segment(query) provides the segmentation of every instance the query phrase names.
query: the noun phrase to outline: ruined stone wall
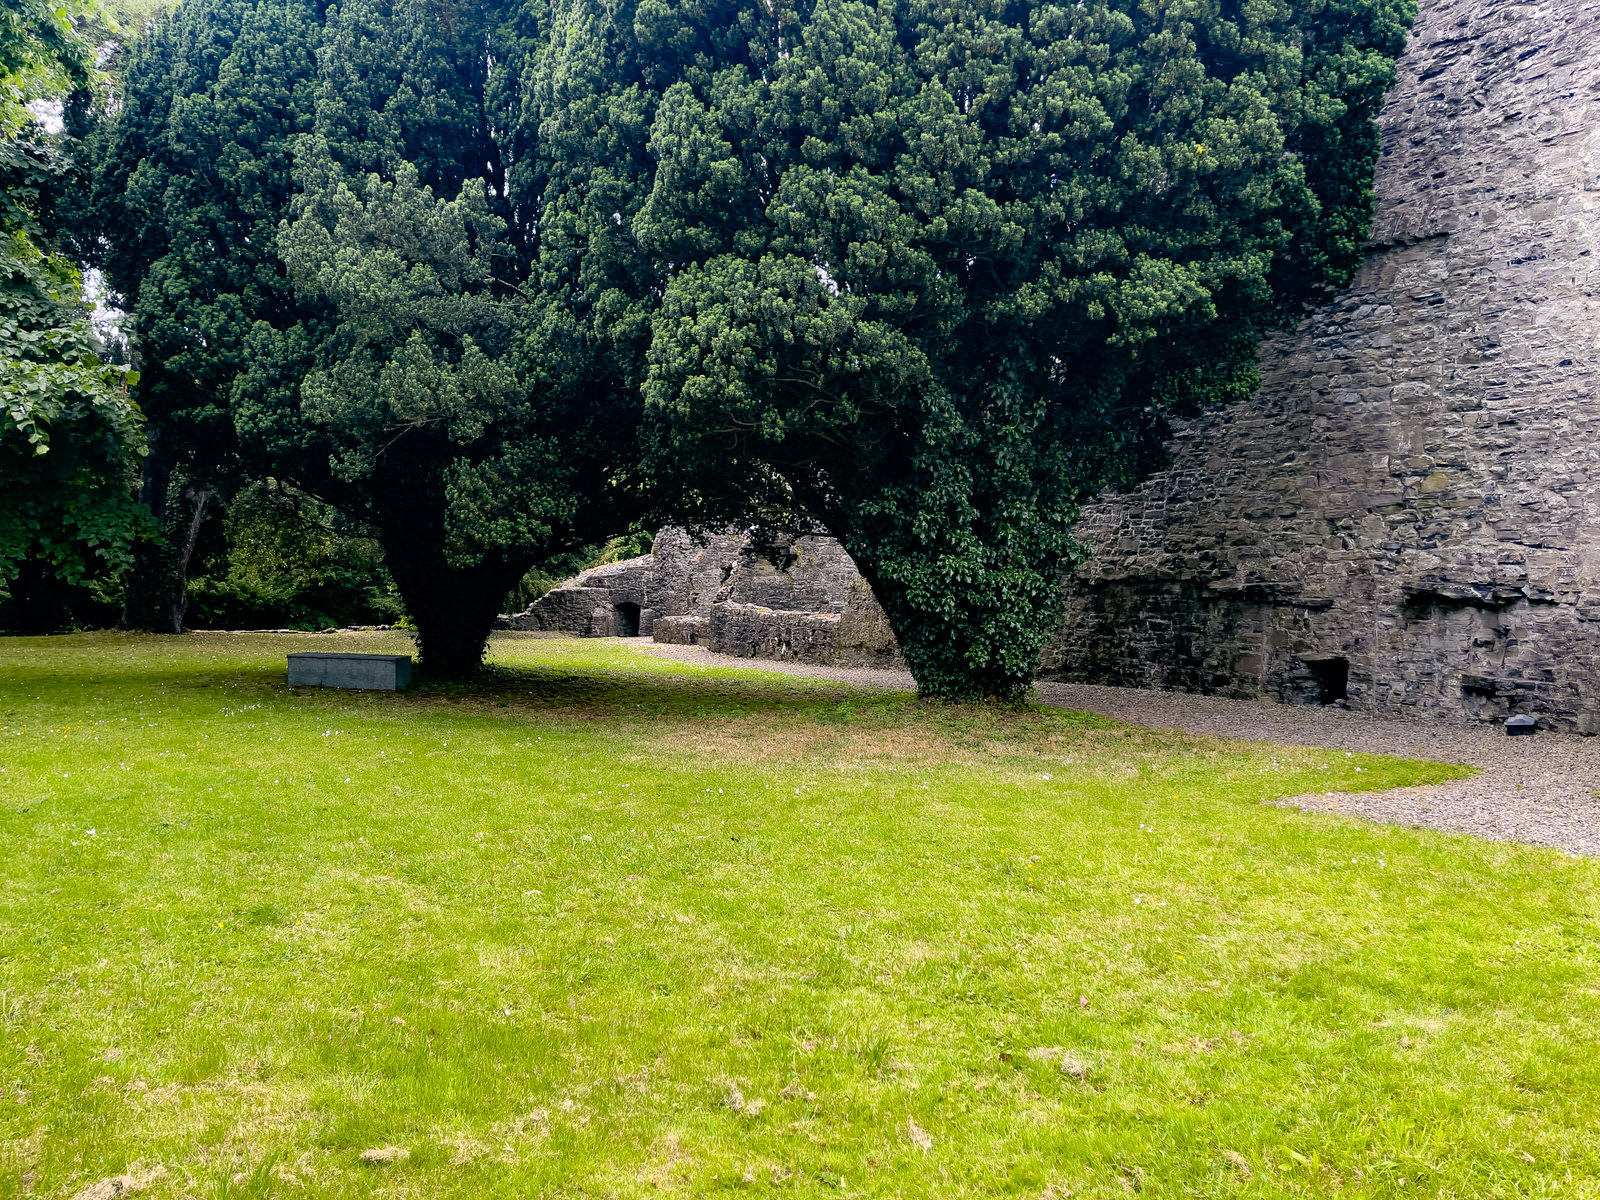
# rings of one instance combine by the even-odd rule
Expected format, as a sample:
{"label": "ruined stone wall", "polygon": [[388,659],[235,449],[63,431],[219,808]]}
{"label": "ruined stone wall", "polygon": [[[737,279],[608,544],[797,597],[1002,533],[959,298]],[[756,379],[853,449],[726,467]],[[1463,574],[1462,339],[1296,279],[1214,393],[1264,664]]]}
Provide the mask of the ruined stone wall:
{"label": "ruined stone wall", "polygon": [[562,586],[548,592],[523,613],[501,616],[498,627],[509,630],[555,632],[589,637],[596,632],[596,613],[602,613],[602,626],[613,621],[611,593],[607,589],[576,586]]}
{"label": "ruined stone wall", "polygon": [[1372,253],[1350,289],[1263,351],[1263,385],[1254,400],[1205,416],[1177,431],[1170,468],[1128,495],[1106,495],[1084,513],[1077,533],[1095,552],[1069,579],[1066,626],[1045,654],[1044,673],[1058,678],[1313,702],[1347,692],[1351,707],[1469,721],[1525,711],[1558,728],[1600,731],[1600,379],[1595,372],[1600,300],[1600,5],[1573,0],[1426,0],[1384,111]]}
{"label": "ruined stone wall", "polygon": [[797,538],[777,563],[752,552],[745,537],[732,533],[697,541],[681,530],[668,528],[656,535],[651,554],[587,570],[539,599],[526,612],[502,617],[501,628],[561,632],[584,636],[650,636],[662,643],[694,644],[735,656],[801,660],[843,666],[893,666],[901,661],[888,621],[843,547],[832,538]]}

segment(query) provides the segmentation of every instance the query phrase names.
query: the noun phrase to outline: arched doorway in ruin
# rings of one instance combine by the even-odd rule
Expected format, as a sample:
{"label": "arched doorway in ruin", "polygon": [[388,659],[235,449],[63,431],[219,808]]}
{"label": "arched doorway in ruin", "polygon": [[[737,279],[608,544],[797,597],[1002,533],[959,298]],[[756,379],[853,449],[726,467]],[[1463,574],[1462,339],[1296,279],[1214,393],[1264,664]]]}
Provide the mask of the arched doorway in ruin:
{"label": "arched doorway in ruin", "polygon": [[625,602],[614,605],[616,635],[622,637],[639,637],[640,625],[640,605],[632,603]]}

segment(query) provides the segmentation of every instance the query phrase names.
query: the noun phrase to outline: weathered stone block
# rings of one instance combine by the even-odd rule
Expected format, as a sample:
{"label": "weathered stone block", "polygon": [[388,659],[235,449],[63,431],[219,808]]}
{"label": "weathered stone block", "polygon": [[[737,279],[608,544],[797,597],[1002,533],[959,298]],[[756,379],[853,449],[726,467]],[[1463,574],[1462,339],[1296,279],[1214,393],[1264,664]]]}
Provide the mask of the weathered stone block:
{"label": "weathered stone block", "polygon": [[665,644],[682,644],[689,645],[700,644],[709,626],[709,622],[706,618],[698,616],[677,616],[655,618],[653,629],[653,640]]}
{"label": "weathered stone block", "polygon": [[287,679],[289,686],[327,687],[370,690],[404,690],[411,682],[412,660],[408,655],[367,654],[321,652],[289,653]]}
{"label": "weathered stone block", "polygon": [[548,592],[523,613],[505,615],[500,618],[499,627],[516,630],[568,633],[577,636],[590,636],[596,607],[610,607],[611,597],[608,589],[582,586],[563,586]]}

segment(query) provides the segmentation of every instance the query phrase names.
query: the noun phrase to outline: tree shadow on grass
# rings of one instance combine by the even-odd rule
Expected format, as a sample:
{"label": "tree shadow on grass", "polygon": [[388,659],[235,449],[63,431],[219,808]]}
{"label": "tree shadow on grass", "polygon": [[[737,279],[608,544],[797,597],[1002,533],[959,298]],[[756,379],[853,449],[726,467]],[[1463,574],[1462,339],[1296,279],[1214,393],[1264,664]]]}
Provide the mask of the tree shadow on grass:
{"label": "tree shadow on grass", "polygon": [[[255,673],[249,690],[304,703],[310,712],[337,709],[367,716],[411,714],[561,723],[594,723],[666,733],[674,727],[722,727],[722,737],[784,746],[791,756],[825,745],[854,745],[852,753],[905,752],[908,739],[927,753],[980,755],[991,763],[999,745],[1030,756],[1045,747],[1053,735],[1130,740],[1154,747],[1187,747],[1194,738],[1137,729],[1103,717],[1042,706],[970,705],[921,700],[909,691],[888,692],[846,683],[633,670],[624,667],[518,664],[487,667],[467,680],[430,680],[422,676],[404,693],[287,688],[281,679]],[[243,673],[228,680],[237,691],[244,680]]]}
{"label": "tree shadow on grass", "polygon": [[661,719],[678,720],[793,717],[832,723],[891,718],[926,705],[909,692],[888,692],[840,682],[634,670],[625,667],[529,664],[489,665],[463,680],[432,678],[419,669],[404,692],[289,687],[282,666],[240,665],[231,669],[204,669],[181,673],[161,671],[125,678],[124,683],[194,696],[222,691],[241,698],[271,695],[372,712],[427,709],[487,715],[539,712],[573,719]]}
{"label": "tree shadow on grass", "polygon": [[791,714],[824,719],[843,705],[882,713],[901,712],[917,703],[910,692],[886,693],[841,683],[672,673],[612,667],[580,667],[498,664],[485,667],[468,680],[438,680],[421,673],[408,693],[419,700],[447,701],[457,706],[557,710],[576,716],[621,717],[640,714],[685,719]]}
{"label": "tree shadow on grass", "polygon": [[32,696],[36,693],[69,706],[155,698],[215,699],[229,707],[276,695],[373,710],[445,706],[463,711],[505,709],[556,711],[592,718],[648,713],[681,717],[721,717],[784,712],[817,714],[848,705],[883,703],[899,708],[913,700],[909,693],[885,693],[833,681],[699,669],[663,669],[652,661],[637,667],[580,661],[491,663],[466,679],[438,679],[419,668],[406,692],[288,687],[284,655],[301,651],[403,652],[405,646],[344,638],[236,635],[225,641],[213,634],[175,639],[101,633],[52,638],[18,639],[10,643],[0,691]]}
{"label": "tree shadow on grass", "polygon": [[305,650],[397,651],[404,648],[365,638],[200,635],[193,639],[161,639],[131,635],[100,634],[40,640],[31,653],[12,656],[6,682],[19,694],[37,686],[65,708],[125,703],[130,693],[142,702],[173,700],[237,711],[266,700],[313,712],[335,710],[374,717],[424,713],[611,722],[754,722],[756,726],[797,724],[889,728],[911,724],[930,735],[960,740],[1093,730],[1133,732],[1132,728],[1102,717],[1047,707],[948,703],[852,682],[722,668],[665,666],[654,658],[643,662],[529,661],[489,664],[465,680],[435,679],[419,669],[409,690],[400,692],[288,687],[282,654]]}

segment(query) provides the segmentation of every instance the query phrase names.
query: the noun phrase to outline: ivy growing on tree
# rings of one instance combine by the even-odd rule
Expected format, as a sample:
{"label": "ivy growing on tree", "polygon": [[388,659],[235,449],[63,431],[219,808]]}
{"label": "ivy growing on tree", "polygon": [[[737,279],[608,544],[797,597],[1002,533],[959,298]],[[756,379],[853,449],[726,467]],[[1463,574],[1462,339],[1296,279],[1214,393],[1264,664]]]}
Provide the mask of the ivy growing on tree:
{"label": "ivy growing on tree", "polygon": [[138,521],[130,493],[132,462],[142,446],[140,414],[128,391],[138,376],[103,361],[83,297],[79,268],[63,250],[63,206],[77,176],[70,133],[47,134],[29,103],[42,101],[63,107],[71,120],[83,107],[93,79],[91,50],[81,29],[85,6],[19,0],[0,11],[0,474],[6,500],[0,507],[0,577],[9,589],[13,619],[23,627],[48,631],[58,620],[66,591],[125,566]]}
{"label": "ivy growing on tree", "polygon": [[1155,462],[1167,415],[1247,395],[1254,387],[1257,336],[1352,271],[1370,212],[1376,112],[1413,13],[1411,0],[1268,0],[1262,3],[1006,0],[974,5],[932,0],[757,5],[641,0],[627,13],[643,56],[662,55],[682,64],[663,85],[649,136],[655,183],[633,229],[668,277],[655,323],[646,391],[658,485],[688,521],[736,520],[765,529],[820,528],[843,541],[884,607],[922,692],[951,698],[1018,697],[1061,615],[1058,573],[1076,550],[1069,531],[1081,503],[1100,488],[1128,483]]}

